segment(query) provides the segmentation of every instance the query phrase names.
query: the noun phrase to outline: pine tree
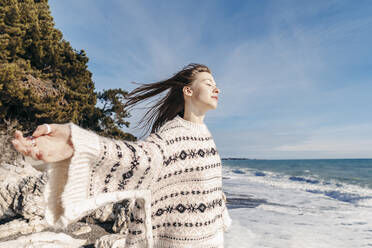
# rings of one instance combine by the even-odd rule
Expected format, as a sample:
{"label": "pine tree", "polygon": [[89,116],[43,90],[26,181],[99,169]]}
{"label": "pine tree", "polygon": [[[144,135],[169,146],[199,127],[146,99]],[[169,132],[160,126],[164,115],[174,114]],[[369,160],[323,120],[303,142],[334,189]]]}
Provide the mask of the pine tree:
{"label": "pine tree", "polygon": [[[114,105],[121,106],[119,102],[115,100],[114,94],[125,94],[125,91],[107,91],[107,93],[96,93],[91,72],[87,69],[88,58],[84,50],[77,51],[73,49],[68,41],[64,40],[61,32],[55,28],[47,0],[0,0],[0,125],[6,119],[17,119],[20,125],[30,130],[43,123],[65,123],[71,121],[83,127],[92,129],[113,137],[124,137],[128,139],[136,139],[132,135],[123,133],[120,129],[124,123],[130,125],[122,119],[130,115],[122,109],[123,113],[118,113],[113,109],[114,114],[96,107],[97,95],[108,101],[116,101]],[[109,97],[102,97],[111,92]]]}
{"label": "pine tree", "polygon": [[137,139],[132,135],[128,133],[125,133],[120,129],[124,127],[129,127],[129,122],[124,119],[130,117],[130,115],[124,108],[124,102],[125,95],[129,93],[121,89],[108,89],[98,93],[97,95],[98,99],[102,106],[102,107],[96,109],[93,118],[89,119],[89,123],[84,123],[85,126],[95,127],[95,131],[100,134],[107,137],[118,138],[135,141]]}

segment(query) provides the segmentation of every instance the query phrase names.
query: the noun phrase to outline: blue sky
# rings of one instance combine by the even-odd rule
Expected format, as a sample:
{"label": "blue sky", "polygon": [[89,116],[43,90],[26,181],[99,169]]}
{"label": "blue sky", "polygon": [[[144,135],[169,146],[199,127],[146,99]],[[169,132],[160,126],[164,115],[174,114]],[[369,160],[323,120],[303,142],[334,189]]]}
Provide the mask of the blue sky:
{"label": "blue sky", "polygon": [[[129,82],[149,83],[167,78],[187,64],[193,62],[205,64],[211,68],[221,91],[217,110],[208,112],[205,121],[213,135],[221,157],[240,157],[272,159],[319,158],[372,158],[372,79],[372,3],[368,1],[264,1],[219,1],[215,0],[197,1],[129,1],[118,0],[106,1],[82,0],[76,1],[67,0],[63,1],[50,1],[51,11],[58,29],[62,31],[66,40],[77,50],[84,49],[90,59],[89,64],[97,90],[112,88],[122,88],[130,92],[136,86]],[[131,128],[124,130],[137,135],[142,133],[133,128],[144,112],[139,109],[131,112]]]}

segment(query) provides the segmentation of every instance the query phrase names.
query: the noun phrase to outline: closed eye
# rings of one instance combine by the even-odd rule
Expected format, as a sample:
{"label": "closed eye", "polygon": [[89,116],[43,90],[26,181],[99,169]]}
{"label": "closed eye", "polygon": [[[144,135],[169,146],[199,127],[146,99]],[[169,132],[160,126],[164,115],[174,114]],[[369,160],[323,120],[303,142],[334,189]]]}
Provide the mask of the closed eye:
{"label": "closed eye", "polygon": [[213,86],[217,87],[217,85],[214,85],[210,83],[212,81],[209,79],[205,79],[204,81],[208,82],[206,84],[209,86]]}

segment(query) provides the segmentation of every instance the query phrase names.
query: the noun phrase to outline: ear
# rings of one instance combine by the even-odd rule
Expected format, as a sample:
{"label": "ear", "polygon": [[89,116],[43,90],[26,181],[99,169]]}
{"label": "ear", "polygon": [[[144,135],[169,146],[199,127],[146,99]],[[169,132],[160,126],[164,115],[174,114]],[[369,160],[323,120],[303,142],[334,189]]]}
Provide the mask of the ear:
{"label": "ear", "polygon": [[192,96],[193,91],[192,90],[190,86],[185,86],[184,85],[183,90],[184,95],[188,96]]}

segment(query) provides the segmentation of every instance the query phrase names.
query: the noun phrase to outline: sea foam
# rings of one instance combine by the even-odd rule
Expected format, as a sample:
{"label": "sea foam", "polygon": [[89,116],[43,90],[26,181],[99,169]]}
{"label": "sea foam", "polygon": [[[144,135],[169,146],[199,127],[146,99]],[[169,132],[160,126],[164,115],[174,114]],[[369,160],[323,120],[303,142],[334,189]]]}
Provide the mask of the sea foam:
{"label": "sea foam", "polygon": [[363,248],[372,247],[372,189],[333,180],[325,180],[315,175],[298,176],[295,180],[292,176],[270,171],[259,171],[248,168],[239,168],[239,173],[235,173],[236,168],[225,166],[223,170],[223,188],[227,195],[228,199],[234,199],[228,207],[233,221],[231,230],[225,234],[225,247],[238,248],[259,247],[296,248],[300,247],[307,248],[332,248],[336,247],[345,248],[354,247]]}

